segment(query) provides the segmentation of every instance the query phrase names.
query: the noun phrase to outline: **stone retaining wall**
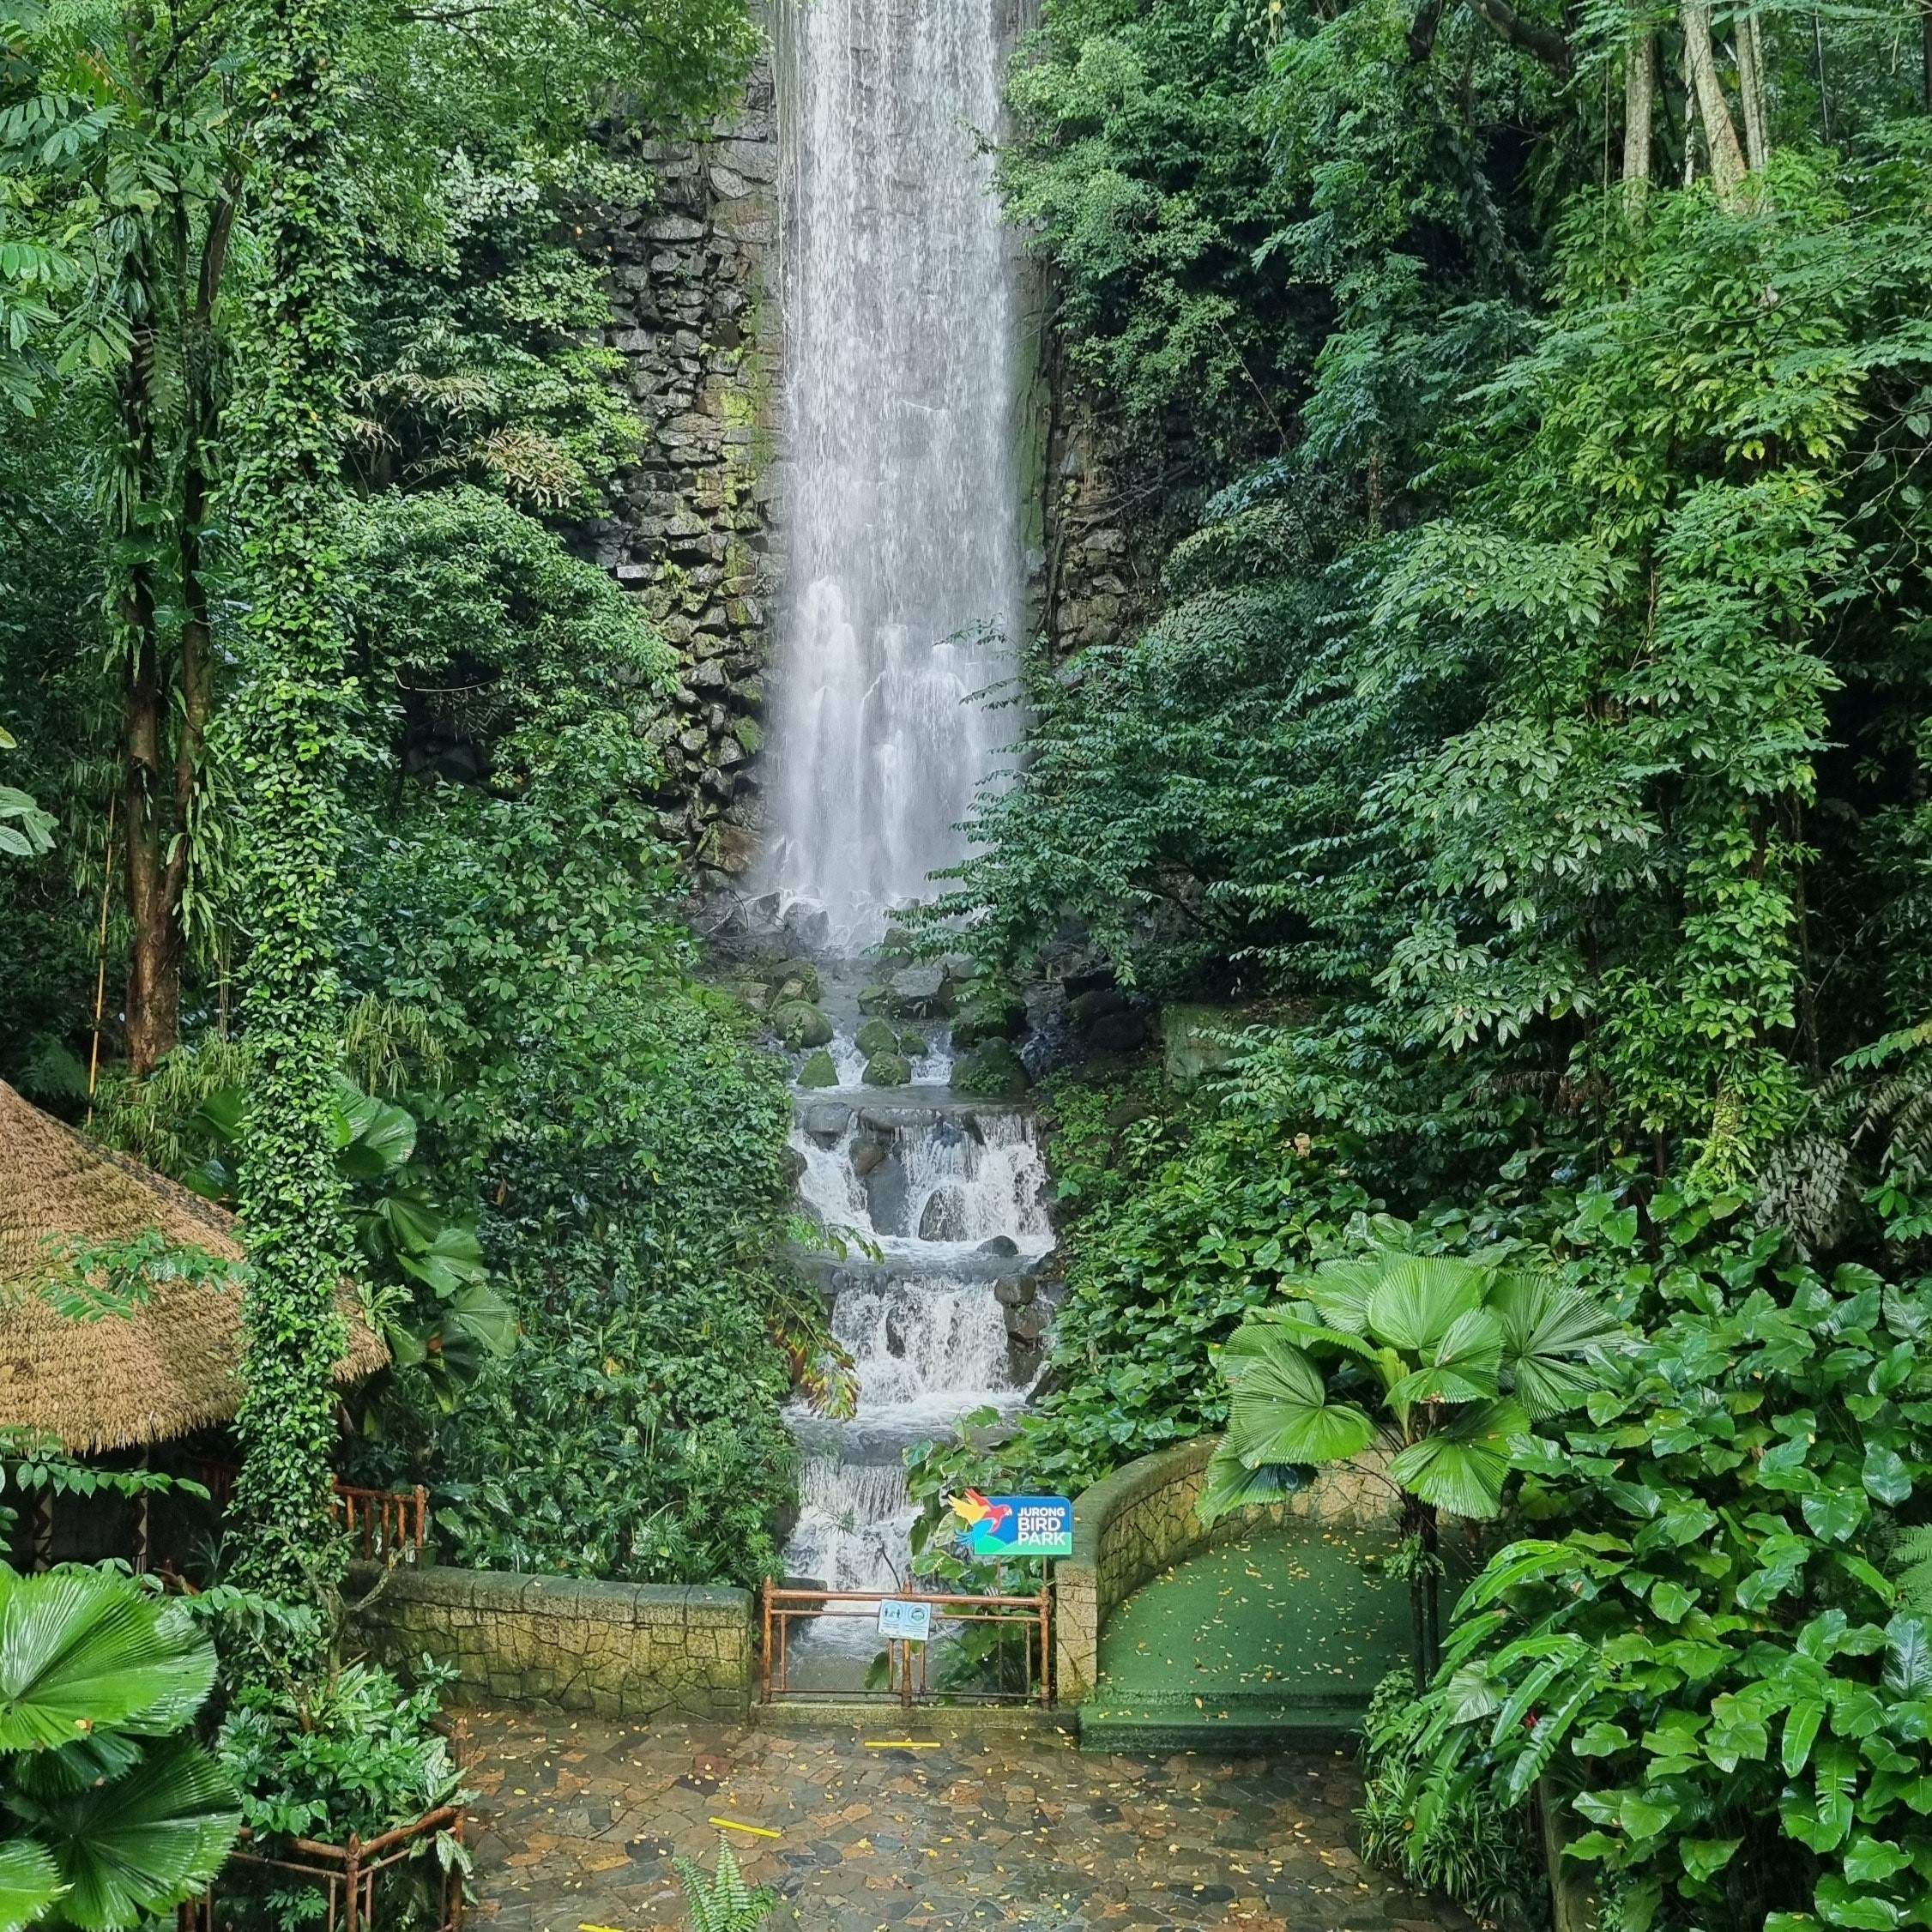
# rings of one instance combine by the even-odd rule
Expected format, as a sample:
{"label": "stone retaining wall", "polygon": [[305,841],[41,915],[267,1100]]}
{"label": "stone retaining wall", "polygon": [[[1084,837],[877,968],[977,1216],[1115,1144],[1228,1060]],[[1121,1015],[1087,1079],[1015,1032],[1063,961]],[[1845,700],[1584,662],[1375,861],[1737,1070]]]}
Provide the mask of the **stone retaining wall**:
{"label": "stone retaining wall", "polygon": [[1279,1504],[1227,1517],[1206,1530],[1199,1524],[1195,1509],[1218,1437],[1203,1437],[1137,1460],[1094,1485],[1074,1500],[1074,1554],[1055,1566],[1054,1645],[1057,1698],[1061,1704],[1078,1703],[1091,1694],[1096,1681],[1099,1634],[1114,1608],[1142,1584],[1187,1556],[1237,1540],[1259,1524],[1301,1521],[1325,1526],[1363,1526],[1386,1519],[1394,1506],[1387,1487],[1362,1465],[1339,1465],[1317,1473],[1306,1488]]}
{"label": "stone retaining wall", "polygon": [[[643,1585],[426,1567],[396,1568],[354,1619],[353,1633],[374,1654],[404,1669],[426,1652],[459,1671],[451,1692],[461,1701],[539,1705],[617,1718],[643,1718],[664,1712],[741,1719],[748,1714],[753,1676],[750,1593],[734,1587]],[[353,1595],[366,1595],[377,1579],[366,1567],[351,1581]]]}
{"label": "stone retaining wall", "polygon": [[608,515],[584,533],[590,553],[638,597],[679,658],[680,681],[672,712],[642,711],[637,727],[667,767],[660,826],[667,840],[717,878],[736,878],[751,864],[763,823],[756,760],[762,743],[769,621],[779,573],[775,517],[782,483],[780,389],[782,327],[777,284],[780,155],[772,73],[761,60],[735,107],[699,141],[614,137],[614,146],[649,164],[655,190],[649,204],[606,209],[583,244],[607,264],[613,317],[606,341],[625,359],[625,384],[646,435],[638,461],[618,476]]}

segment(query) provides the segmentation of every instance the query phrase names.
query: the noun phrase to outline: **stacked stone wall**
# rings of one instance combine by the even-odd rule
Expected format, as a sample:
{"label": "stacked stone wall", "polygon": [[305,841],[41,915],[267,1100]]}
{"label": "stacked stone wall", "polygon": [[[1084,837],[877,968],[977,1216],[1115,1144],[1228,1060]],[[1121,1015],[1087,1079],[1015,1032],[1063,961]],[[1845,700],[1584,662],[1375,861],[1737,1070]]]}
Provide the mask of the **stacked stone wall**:
{"label": "stacked stone wall", "polygon": [[1074,1554],[1055,1567],[1055,1659],[1057,1698],[1062,1703],[1078,1703],[1092,1694],[1097,1677],[1099,1635],[1113,1610],[1136,1589],[1184,1558],[1239,1540],[1259,1526],[1298,1522],[1325,1528],[1364,1527],[1387,1520],[1394,1507],[1391,1489],[1367,1461],[1319,1470],[1306,1488],[1275,1506],[1238,1512],[1204,1529],[1195,1512],[1217,1437],[1204,1437],[1132,1463],[1082,1494],[1075,1501]]}
{"label": "stacked stone wall", "polygon": [[743,873],[754,856],[764,822],[757,758],[762,744],[771,612],[778,582],[775,514],[782,486],[780,390],[782,327],[778,282],[780,154],[772,74],[761,63],[738,106],[701,142],[619,138],[618,147],[649,165],[655,187],[649,204],[607,209],[585,244],[608,263],[613,321],[606,340],[625,359],[624,383],[638,414],[644,437],[639,461],[619,475],[609,515],[586,533],[595,559],[639,596],[679,657],[680,682],[673,713],[641,712],[637,728],[664,760],[667,779],[659,801],[663,834],[699,866],[728,878]]}
{"label": "stacked stone wall", "polygon": [[374,1655],[406,1671],[426,1653],[456,1669],[452,1694],[459,1702],[533,1705],[615,1718],[640,1718],[670,1711],[697,1717],[743,1718],[749,1711],[753,1676],[751,1597],[733,1587],[639,1585],[426,1567],[397,1568],[369,1596],[376,1574],[366,1571],[352,1579],[355,1595],[367,1597],[354,1619],[353,1633]]}

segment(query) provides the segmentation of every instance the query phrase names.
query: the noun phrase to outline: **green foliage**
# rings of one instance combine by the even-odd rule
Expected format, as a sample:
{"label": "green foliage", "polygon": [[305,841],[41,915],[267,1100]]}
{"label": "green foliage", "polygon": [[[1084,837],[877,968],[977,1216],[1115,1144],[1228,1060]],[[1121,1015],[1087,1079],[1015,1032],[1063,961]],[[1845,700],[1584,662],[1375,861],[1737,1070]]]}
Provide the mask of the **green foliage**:
{"label": "green foliage", "polygon": [[[390,1349],[394,1367],[355,1398],[365,1430],[377,1434],[395,1404],[408,1404],[414,1388],[396,1389],[396,1380],[426,1384],[426,1399],[445,1413],[454,1407],[489,1358],[507,1355],[515,1343],[515,1316],[492,1283],[474,1222],[446,1214],[411,1167],[419,1125],[408,1108],[364,1092],[345,1075],[339,1075],[334,1090],[331,1145],[347,1202],[365,1307]],[[237,1158],[247,1129],[245,1085],[217,1087],[198,1100],[185,1132],[199,1137],[207,1151],[182,1177],[193,1190],[219,1202],[230,1200]],[[245,1078],[246,1049],[233,1057]]]}
{"label": "green foliage", "polygon": [[[293,1838],[341,1844],[353,1835],[365,1842],[467,1798],[460,1770],[438,1718],[438,1695],[451,1674],[425,1658],[417,1686],[408,1691],[383,1669],[353,1663],[289,1692],[249,1686],[238,1694],[216,1742],[216,1754],[240,1796],[243,1819],[257,1844],[273,1856]],[[365,1906],[390,1923],[435,1923],[445,1873],[468,1874],[468,1850],[446,1826],[411,1843],[408,1857],[377,1875]],[[287,1932],[326,1922],[329,1899],[319,1885],[292,1885],[260,1868],[235,1868],[224,1882],[224,1899],[232,1909]]]}
{"label": "green foliage", "polygon": [[9,1926],[39,1922],[106,1932],[142,1926],[204,1889],[227,1855],[238,1823],[233,1790],[220,1769],[188,1733],[214,1681],[215,1654],[180,1609],[150,1599],[130,1579],[70,1566],[27,1579],[0,1567],[0,1802],[7,1835],[0,1840],[0,1915]]}
{"label": "green foliage", "polygon": [[255,1066],[238,1177],[238,1207],[254,1274],[245,1298],[244,1396],[235,1425],[243,1455],[232,1505],[242,1531],[239,1581],[296,1601],[325,1591],[335,1567],[331,1455],[335,1434],[333,1369],[345,1340],[336,1297],[346,1271],[341,1180],[334,1158],[334,1091],[344,816],[341,797],[345,657],[335,547],[343,365],[341,304],[348,241],[341,197],[341,58],[345,13],[338,0],[277,0],[266,9],[251,73],[263,184],[257,234],[263,257],[253,315],[254,382],[238,428],[245,451],[238,490],[251,607],[243,640],[245,679],[234,723],[252,943],[245,972],[245,1017]]}
{"label": "green foliage", "polygon": [[[26,794],[16,788],[0,786],[0,853],[15,858],[32,858],[51,848],[55,821]],[[16,741],[0,729],[0,750],[13,749]]]}
{"label": "green foliage", "polygon": [[571,1034],[517,1063],[495,1097],[518,1133],[490,1151],[486,1238],[499,1254],[524,1332],[521,1350],[488,1373],[438,1439],[438,1525],[462,1562],[663,1582],[729,1577],[751,1583],[776,1569],[776,1517],[793,1499],[794,1449],[778,1412],[792,1385],[792,1359],[779,1336],[796,1331],[795,1355],[815,1352],[822,1318],[774,1260],[789,1189],[782,1156],[790,1113],[781,1067],[749,1044],[739,1018],[709,999],[667,987],[653,1000],[614,1001],[590,1038]]}
{"label": "green foliage", "polygon": [[1389,1223],[1364,1253],[1336,1259],[1284,1284],[1289,1300],[1256,1310],[1228,1342],[1220,1359],[1233,1391],[1227,1434],[1198,1508],[1209,1524],[1242,1501],[1242,1477],[1265,1465],[1351,1461],[1386,1431],[1394,1450],[1387,1476],[1428,1509],[1483,1520],[1499,1515],[1512,1440],[1531,1425],[1579,1405],[1597,1383],[1596,1357],[1615,1333],[1612,1321],[1585,1290],[1546,1274],[1501,1265],[1500,1256],[1421,1255],[1397,1244],[1410,1231]]}
{"label": "green foliage", "polygon": [[752,1888],[745,1880],[732,1848],[721,1835],[715,1872],[709,1874],[691,1860],[679,1859],[674,1863],[686,1900],[688,1932],[753,1932],[767,1923],[778,1905],[777,1896],[768,1887]]}
{"label": "green foliage", "polygon": [[1419,1828],[1417,1814],[1429,1786],[1434,1753],[1424,1748],[1432,1707],[1417,1695],[1412,1675],[1400,1669],[1386,1676],[1370,1698],[1361,1734],[1364,1796],[1357,1814],[1362,1856],[1368,1863],[1398,1873],[1422,1889],[1446,1895],[1482,1922],[1533,1926],[1547,1922],[1548,1879],[1524,1810],[1500,1804],[1482,1787],[1458,1790],[1451,1800],[1433,1808],[1428,1829]]}
{"label": "green foliage", "polygon": [[1559,1773],[1585,1830],[1569,1850],[1601,1875],[1615,1926],[1903,1924],[1924,1908],[1917,1856],[1928,1775],[1923,1711],[1932,1639],[1917,1613],[1902,1609],[1886,1567],[1928,1472],[1924,1283],[1895,1286],[1851,1264],[1821,1276],[1768,1233],[1752,1240],[1668,1245],[1656,1331],[1617,1358],[1583,1416],[1526,1455],[1525,1512],[1551,1519],[1553,1536],[1519,1541],[1500,1553],[1463,1598],[1431,1706],[1434,1795],[1417,1808],[1419,1830],[1478,1782],[1515,1805],[1546,1771]]}
{"label": "green foliage", "polygon": [[156,1229],[127,1241],[92,1245],[56,1236],[47,1242],[48,1273],[39,1292],[65,1319],[90,1320],[129,1315],[146,1305],[159,1286],[183,1279],[225,1289],[239,1289],[247,1270],[195,1245],[173,1241]]}
{"label": "green foliage", "polygon": [[1297,339],[1281,264],[1264,264],[1257,253],[1288,205],[1252,130],[1265,79],[1265,9],[1211,0],[1127,9],[1114,0],[1056,0],[1016,57],[1008,94],[1017,133],[1000,157],[1000,182],[1009,211],[1030,228],[1063,279],[1060,333],[1078,373],[1143,426],[1184,401],[1198,429],[1216,444],[1247,450],[1281,437],[1267,401],[1306,348]]}
{"label": "green foliage", "polygon": [[244,1821],[258,1838],[285,1840],[298,1837],[341,1842],[352,1832],[365,1841],[456,1801],[462,1794],[461,1773],[438,1722],[439,1693],[452,1674],[426,1661],[418,1684],[408,1691],[381,1668],[360,1663],[347,1666],[293,1697],[257,1686],[241,1688],[222,1725],[216,1748],[224,1768],[239,1793]]}

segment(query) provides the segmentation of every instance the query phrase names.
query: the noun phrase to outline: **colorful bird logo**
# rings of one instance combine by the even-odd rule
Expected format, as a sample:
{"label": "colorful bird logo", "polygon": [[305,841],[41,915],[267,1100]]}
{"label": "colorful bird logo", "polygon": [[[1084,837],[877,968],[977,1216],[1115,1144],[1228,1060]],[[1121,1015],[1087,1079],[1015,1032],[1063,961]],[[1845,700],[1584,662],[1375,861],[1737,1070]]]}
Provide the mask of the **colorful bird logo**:
{"label": "colorful bird logo", "polygon": [[969,1488],[963,1494],[950,1499],[950,1506],[975,1542],[983,1543],[995,1539],[1000,1528],[1012,1513],[1011,1504],[993,1502],[975,1489]]}

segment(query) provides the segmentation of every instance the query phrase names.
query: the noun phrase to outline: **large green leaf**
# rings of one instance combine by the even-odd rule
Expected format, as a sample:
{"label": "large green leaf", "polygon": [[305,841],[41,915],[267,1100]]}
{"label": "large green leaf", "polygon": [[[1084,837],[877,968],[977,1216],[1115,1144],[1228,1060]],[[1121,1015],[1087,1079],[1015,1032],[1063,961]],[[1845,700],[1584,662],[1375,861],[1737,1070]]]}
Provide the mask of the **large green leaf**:
{"label": "large green leaf", "polygon": [[1265,1464],[1252,1469],[1244,1464],[1224,1437],[1208,1464],[1204,1487],[1197,1504],[1198,1518],[1204,1526],[1211,1526],[1223,1517],[1243,1509],[1279,1502],[1305,1486],[1306,1478],[1299,1469],[1285,1464]]}
{"label": "large green leaf", "polygon": [[351,1118],[352,1135],[339,1154],[338,1165],[347,1178],[365,1181],[381,1180],[403,1168],[414,1154],[417,1132],[415,1117],[401,1107],[363,1095]]}
{"label": "large green leaf", "polygon": [[449,1300],[463,1289],[479,1285],[487,1277],[480,1243],[474,1229],[457,1224],[447,1224],[438,1229],[432,1239],[416,1250],[395,1250],[393,1259],[404,1271],[432,1289],[441,1299]]}
{"label": "large green leaf", "polygon": [[176,1727],[199,1709],[213,1683],[215,1652],[178,1609],[163,1609],[128,1580],[81,1567],[59,1568],[29,1579],[0,1567],[0,1749],[15,1750],[59,1746],[96,1730],[116,1727],[155,1736]]}
{"label": "large green leaf", "polygon": [[1412,1357],[1426,1357],[1460,1318],[1482,1307],[1492,1277],[1485,1268],[1459,1258],[1385,1253],[1367,1312],[1369,1332]]}
{"label": "large green leaf", "polygon": [[1487,1309],[1477,1308],[1456,1318],[1434,1346],[1425,1366],[1401,1378],[1388,1391],[1389,1402],[1402,1413],[1422,1403],[1464,1403],[1492,1399],[1499,1393],[1499,1372],[1503,1341],[1501,1325]]}
{"label": "large green leaf", "polygon": [[31,1830],[48,1844],[67,1890],[59,1905],[61,1918],[92,1932],[135,1926],[204,1891],[225,1862],[240,1820],[233,1790],[214,1760],[188,1737],[175,1737],[153,1745],[124,1776],[68,1790],[16,1796],[13,1802]]}
{"label": "large green leaf", "polygon": [[59,1869],[45,1849],[27,1839],[0,1840],[0,1927],[9,1932],[40,1918],[62,1892]]}
{"label": "large green leaf", "polygon": [[1516,1395],[1533,1420],[1540,1420],[1573,1407],[1599,1384],[1600,1378],[1588,1358],[1619,1332],[1619,1325],[1600,1303],[1575,1285],[1540,1272],[1512,1270],[1495,1277],[1487,1305],[1501,1323],[1504,1339],[1502,1366]]}
{"label": "large green leaf", "polygon": [[1367,1414],[1351,1404],[1331,1403],[1322,1374],[1308,1357],[1277,1332],[1263,1327],[1241,1376],[1234,1382],[1227,1440],[1233,1452],[1251,1470],[1266,1464],[1317,1464],[1344,1460],[1361,1452],[1375,1438],[1375,1424]]}
{"label": "large green leaf", "polygon": [[1380,1254],[1336,1259],[1325,1263],[1313,1275],[1286,1284],[1313,1303],[1325,1323],[1337,1330],[1358,1335],[1367,1328],[1369,1301],[1380,1271]]}
{"label": "large green leaf", "polygon": [[1519,1404],[1507,1397],[1461,1414],[1452,1424],[1404,1448],[1390,1464],[1390,1476],[1423,1501],[1452,1515],[1488,1520],[1500,1514],[1503,1485],[1510,1469],[1509,1440],[1527,1432],[1530,1419]]}

